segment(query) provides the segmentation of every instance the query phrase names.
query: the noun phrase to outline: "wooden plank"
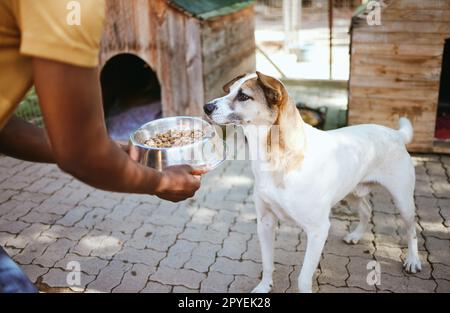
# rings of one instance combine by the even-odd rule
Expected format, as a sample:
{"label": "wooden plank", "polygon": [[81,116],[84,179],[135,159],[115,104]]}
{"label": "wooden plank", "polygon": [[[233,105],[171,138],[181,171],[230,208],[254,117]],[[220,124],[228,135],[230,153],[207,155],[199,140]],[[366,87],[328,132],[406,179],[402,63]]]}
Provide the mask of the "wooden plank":
{"label": "wooden plank", "polygon": [[205,84],[205,99],[210,100],[223,94],[222,87],[225,83],[237,76],[247,72],[254,72],[256,67],[255,52],[254,29],[254,14],[253,7],[250,7],[220,19],[208,20],[202,24],[202,30],[203,72]]}
{"label": "wooden plank", "polygon": [[450,2],[447,0],[393,0],[388,8],[389,9],[398,9],[402,10],[413,9],[431,9],[446,10],[450,10]]}
{"label": "wooden plank", "polygon": [[359,65],[352,62],[351,67],[351,72],[352,78],[357,77],[374,77],[391,78],[395,79],[399,81],[430,81],[437,82],[440,80],[441,70],[439,67],[431,68],[416,66],[396,66],[396,67],[385,65]]}
{"label": "wooden plank", "polygon": [[364,54],[387,55],[400,55],[404,56],[427,57],[442,57],[443,53],[443,45],[439,44],[431,45],[423,45],[409,44],[397,43],[393,44],[387,43],[378,43],[370,45],[363,43],[353,43],[351,50],[352,55],[357,54]]}
{"label": "wooden plank", "polygon": [[389,8],[384,10],[382,14],[382,23],[385,21],[404,21],[431,22],[450,22],[450,10],[438,9],[420,9],[414,8],[405,9]]}
{"label": "wooden plank", "polygon": [[375,55],[355,54],[352,58],[352,63],[359,65],[380,65],[396,67],[417,66],[427,68],[441,68],[442,64],[442,58],[440,57],[407,56],[399,55]]}
{"label": "wooden plank", "polygon": [[450,22],[442,22],[410,21],[386,21],[380,25],[376,25],[364,27],[364,31],[377,33],[378,32],[384,33],[388,32],[393,33],[414,33],[419,34],[423,33],[427,33],[450,34]]}
{"label": "wooden plank", "polygon": [[188,110],[187,114],[191,116],[201,116],[203,113],[203,106],[206,102],[204,96],[204,87],[203,68],[202,55],[201,32],[201,27],[199,21],[194,18],[188,18],[186,21],[185,33],[186,41],[186,55],[187,87],[189,94]]}
{"label": "wooden plank", "polygon": [[401,44],[424,45],[437,45],[444,44],[446,39],[450,38],[450,34],[426,33],[422,33],[419,37],[416,33],[404,32],[387,33],[373,32],[366,32],[365,29],[355,28],[352,33],[352,43],[363,43],[376,44],[381,43],[390,44],[403,43]]}
{"label": "wooden plank", "polygon": [[352,110],[365,111],[379,111],[377,110],[389,111],[392,107],[392,110],[411,110],[411,117],[419,114],[422,112],[426,112],[434,114],[436,113],[437,106],[437,102],[433,100],[414,100],[392,99],[370,99],[351,95],[349,99],[349,108]]}
{"label": "wooden plank", "polygon": [[352,87],[350,90],[352,96],[359,97],[363,97],[375,99],[392,99],[415,100],[432,100],[437,102],[438,98],[438,94],[435,90],[431,90],[423,88],[407,89],[384,88],[374,87]]}
{"label": "wooden plank", "polygon": [[433,144],[433,152],[436,153],[446,154],[450,154],[450,141],[447,141],[435,140]]}

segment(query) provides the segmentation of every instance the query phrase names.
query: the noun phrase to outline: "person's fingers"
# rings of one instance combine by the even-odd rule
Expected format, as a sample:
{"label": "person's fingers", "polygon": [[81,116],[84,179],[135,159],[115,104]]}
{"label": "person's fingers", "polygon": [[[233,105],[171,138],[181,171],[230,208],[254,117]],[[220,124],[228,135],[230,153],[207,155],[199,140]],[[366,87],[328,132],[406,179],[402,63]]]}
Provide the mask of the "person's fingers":
{"label": "person's fingers", "polygon": [[201,176],[206,174],[209,172],[206,170],[198,169],[194,169],[191,173],[192,175],[197,176]]}
{"label": "person's fingers", "polygon": [[128,153],[130,158],[134,161],[138,162],[139,160],[140,153],[139,149],[135,146],[131,144],[129,144],[128,147]]}

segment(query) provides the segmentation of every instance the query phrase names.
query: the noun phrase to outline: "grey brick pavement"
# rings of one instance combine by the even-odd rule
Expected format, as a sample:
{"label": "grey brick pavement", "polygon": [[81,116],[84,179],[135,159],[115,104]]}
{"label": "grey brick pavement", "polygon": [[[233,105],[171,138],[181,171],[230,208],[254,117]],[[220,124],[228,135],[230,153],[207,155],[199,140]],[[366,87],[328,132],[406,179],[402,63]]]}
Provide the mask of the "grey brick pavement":
{"label": "grey brick pavement", "polygon": [[[195,199],[179,204],[164,202],[154,197],[103,192],[85,185],[64,174],[55,166],[28,163],[0,156],[0,243],[21,266],[41,291],[62,292],[248,292],[256,285],[261,274],[261,261],[256,230],[256,218],[251,198],[253,180],[248,163],[242,161],[228,162],[217,170],[204,177],[202,187]],[[348,246],[341,240],[344,235],[356,226],[357,217],[344,203],[333,209],[332,226],[313,287],[320,292],[450,292],[450,156],[418,155],[414,157],[417,176],[416,198],[419,247],[424,270],[415,276],[403,273],[401,264],[406,252],[403,225],[387,193],[380,188],[373,191],[370,199],[374,208],[369,231],[358,245]],[[296,225],[281,223],[277,231],[274,284],[274,292],[297,292],[297,280],[305,249],[305,236]],[[367,263],[375,259],[381,265],[381,285],[369,286],[366,281],[368,273]],[[70,286],[67,281],[67,265],[74,260],[80,264],[81,280],[78,286]]]}

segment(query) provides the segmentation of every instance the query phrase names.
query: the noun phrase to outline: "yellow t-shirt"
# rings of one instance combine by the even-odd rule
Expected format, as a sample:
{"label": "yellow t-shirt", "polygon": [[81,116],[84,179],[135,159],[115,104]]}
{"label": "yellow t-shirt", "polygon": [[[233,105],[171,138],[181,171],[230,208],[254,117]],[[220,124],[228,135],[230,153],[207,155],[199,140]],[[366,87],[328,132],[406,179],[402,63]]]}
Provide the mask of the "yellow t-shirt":
{"label": "yellow t-shirt", "polygon": [[33,84],[31,64],[31,57],[40,57],[83,67],[96,67],[98,63],[98,57],[105,16],[105,4],[103,0],[0,0],[0,130],[2,129],[20,101]]}

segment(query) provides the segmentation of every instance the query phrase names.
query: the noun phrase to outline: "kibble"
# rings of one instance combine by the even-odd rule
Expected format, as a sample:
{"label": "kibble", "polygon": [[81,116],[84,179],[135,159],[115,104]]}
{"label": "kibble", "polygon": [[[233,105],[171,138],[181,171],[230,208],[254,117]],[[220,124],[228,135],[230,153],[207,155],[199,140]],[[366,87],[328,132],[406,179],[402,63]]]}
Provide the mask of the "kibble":
{"label": "kibble", "polygon": [[151,138],[145,141],[145,145],[154,148],[165,148],[178,147],[186,145],[191,144],[204,138],[206,134],[201,130],[170,130],[166,132],[158,134]]}

